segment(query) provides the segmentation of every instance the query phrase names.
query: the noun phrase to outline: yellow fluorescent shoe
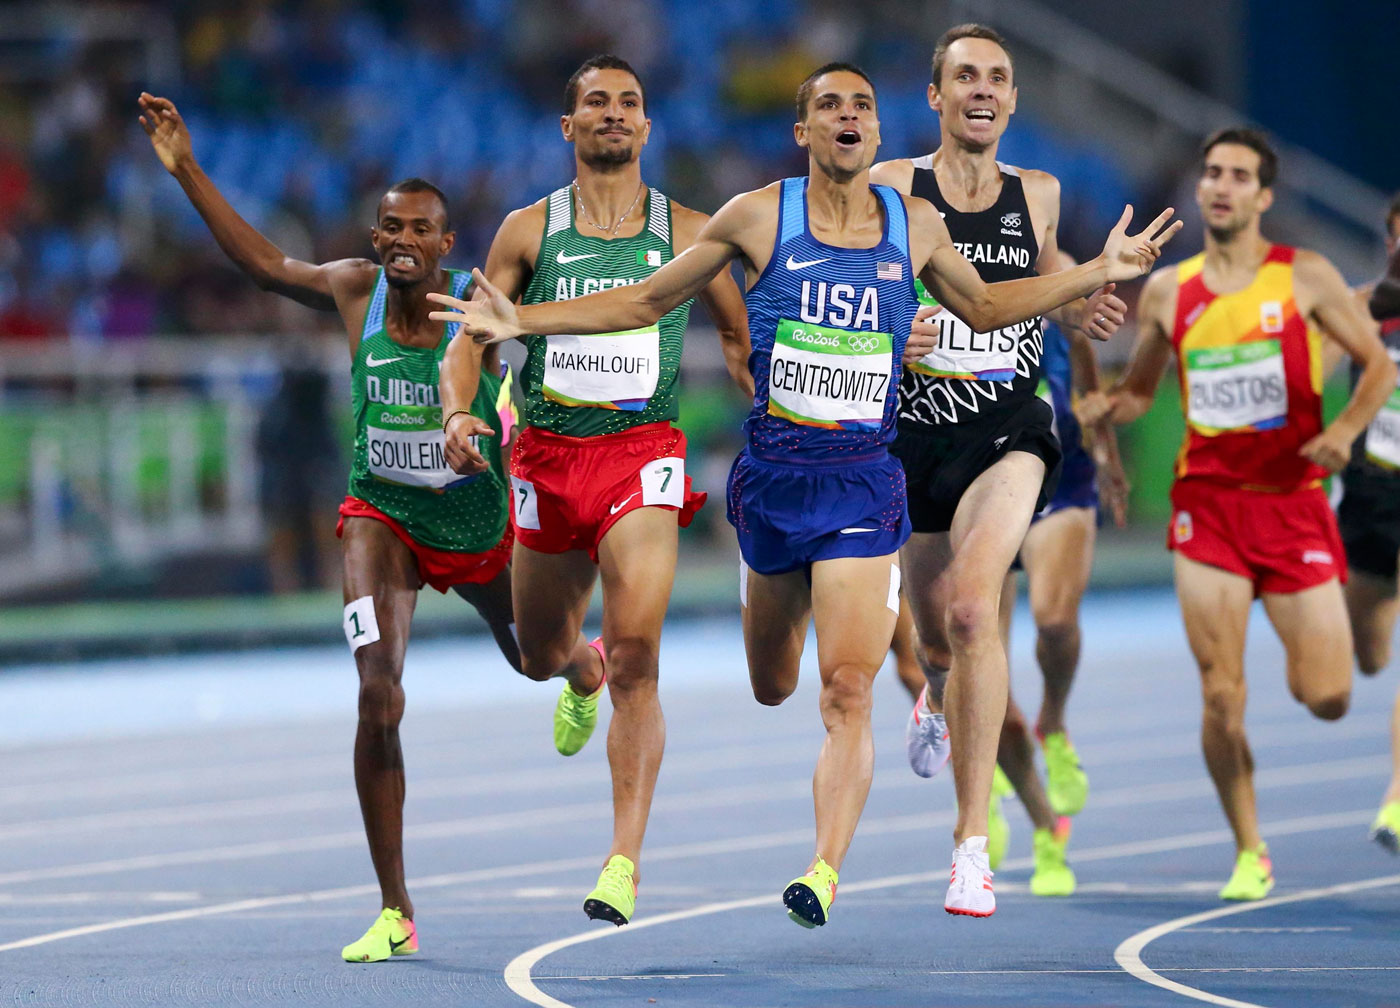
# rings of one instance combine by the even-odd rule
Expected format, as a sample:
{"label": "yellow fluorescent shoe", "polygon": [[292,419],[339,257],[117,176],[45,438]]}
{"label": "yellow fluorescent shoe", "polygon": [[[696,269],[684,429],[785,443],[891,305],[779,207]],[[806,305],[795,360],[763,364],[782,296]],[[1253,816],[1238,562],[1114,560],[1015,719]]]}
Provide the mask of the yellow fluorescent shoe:
{"label": "yellow fluorescent shoe", "polygon": [[1042,742],[1046,763],[1046,790],[1049,803],[1057,816],[1074,816],[1084,807],[1089,789],[1087,777],[1081,766],[1076,750],[1064,732],[1046,734]]}
{"label": "yellow fluorescent shoe", "polygon": [[808,929],[824,925],[829,917],[829,910],[835,896],[838,879],[838,873],[819,857],[815,865],[806,873],[791,881],[783,893],[782,899],[791,920]]}
{"label": "yellow fluorescent shoe", "polygon": [[604,920],[619,926],[627,924],[634,913],[637,889],[634,879],[635,865],[624,855],[612,855],[602,871],[597,884],[584,901],[583,908],[588,917],[598,920]]}
{"label": "yellow fluorescent shoe", "polygon": [[382,961],[394,956],[412,955],[419,951],[415,925],[411,919],[405,918],[399,910],[392,908],[384,908],[379,917],[361,938],[343,948],[342,956],[345,961],[361,963]]}
{"label": "yellow fluorescent shoe", "polygon": [[1274,886],[1274,881],[1271,862],[1266,845],[1261,843],[1256,849],[1243,851],[1238,854],[1234,870],[1229,880],[1219,893],[1221,900],[1244,901],[1253,901],[1265,898]]}

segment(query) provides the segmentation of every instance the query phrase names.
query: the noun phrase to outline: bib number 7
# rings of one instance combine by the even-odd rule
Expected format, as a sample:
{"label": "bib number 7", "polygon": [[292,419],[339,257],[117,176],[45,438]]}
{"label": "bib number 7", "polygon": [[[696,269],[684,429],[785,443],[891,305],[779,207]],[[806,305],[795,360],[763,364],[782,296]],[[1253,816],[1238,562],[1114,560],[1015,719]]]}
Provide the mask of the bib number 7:
{"label": "bib number 7", "polygon": [[534,530],[540,530],[537,497],[533,483],[518,478],[511,475],[512,491],[512,506],[516,527]]}

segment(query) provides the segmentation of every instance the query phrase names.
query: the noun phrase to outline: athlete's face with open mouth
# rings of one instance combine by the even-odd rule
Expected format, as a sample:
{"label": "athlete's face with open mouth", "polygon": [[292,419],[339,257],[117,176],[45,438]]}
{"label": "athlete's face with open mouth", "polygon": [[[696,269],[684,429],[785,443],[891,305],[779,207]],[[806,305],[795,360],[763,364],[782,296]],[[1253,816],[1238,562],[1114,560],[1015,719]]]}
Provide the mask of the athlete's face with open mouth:
{"label": "athlete's face with open mouth", "polygon": [[804,120],[795,125],[795,135],[799,146],[807,147],[820,164],[830,167],[839,175],[856,175],[874,163],[880,140],[879,125],[873,86],[860,75],[847,71],[833,71],[818,78],[813,84]]}
{"label": "athlete's face with open mouth", "polygon": [[992,40],[969,37],[955,40],[948,48],[945,61],[941,69],[942,81],[931,83],[928,92],[930,107],[939,114],[948,134],[966,145],[982,148],[995,144],[1003,133],[1016,106],[1016,90],[1013,84],[1011,60],[1003,48]]}
{"label": "athlete's face with open mouth", "polygon": [[573,112],[560,120],[565,139],[574,144],[581,160],[587,164],[625,164],[638,158],[649,136],[650,122],[645,115],[641,85],[633,75],[621,69],[592,69],[579,80],[578,95]]}
{"label": "athlete's face with open mouth", "polygon": [[395,287],[408,287],[435,275],[440,261],[452,247],[455,235],[444,230],[446,223],[444,206],[433,192],[389,192],[381,200],[377,225],[371,232],[372,241],[384,267],[386,282]]}

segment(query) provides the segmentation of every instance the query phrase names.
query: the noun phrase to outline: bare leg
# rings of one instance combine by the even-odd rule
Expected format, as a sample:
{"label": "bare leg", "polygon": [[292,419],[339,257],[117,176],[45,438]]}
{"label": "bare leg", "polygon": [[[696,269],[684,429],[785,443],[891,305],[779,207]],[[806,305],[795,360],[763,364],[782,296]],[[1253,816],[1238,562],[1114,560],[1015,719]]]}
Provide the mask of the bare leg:
{"label": "bare leg", "polygon": [[587,644],[581,633],[597,570],[585,552],[575,550],[560,554],[546,554],[528,548],[517,542],[512,553],[511,583],[522,673],[532,680],[541,681],[563,676],[581,696],[595,692],[602,681],[602,664],[596,653]]}
{"label": "bare leg", "polygon": [[[622,854],[637,867],[665,742],[665,726],[658,694],[660,637],[675,574],[678,537],[676,512],[647,506],[628,513],[611,528],[600,543],[599,558],[604,597],[603,636],[608,656],[608,686],[613,709],[607,747],[613,789],[614,831],[609,856]],[[633,879],[641,880],[639,867]]]}
{"label": "bare leg", "polygon": [[1044,473],[1043,460],[1026,452],[1011,452],[976,479],[961,499],[948,536],[954,560],[944,575],[949,593],[946,622],[952,660],[944,698],[958,803],[955,843],[960,845],[968,836],[986,836],[988,806],[1001,727],[1007,709],[1008,687],[1007,662],[1000,635],[999,608],[1004,578],[1025,534]]}
{"label": "bare leg", "polygon": [[1261,596],[1265,610],[1284,645],[1287,658],[1287,679],[1290,692],[1318,718],[1331,721],[1342,717],[1350,703],[1352,640],[1341,585],[1334,579],[1300,592],[1285,594],[1266,593]]}
{"label": "bare leg", "polygon": [[1036,656],[1045,683],[1036,729],[1040,735],[1066,731],[1065,709],[1080,657],[1079,607],[1090,577],[1096,531],[1094,510],[1087,508],[1067,508],[1050,515],[1032,525],[1022,547],[1022,558],[1026,568],[1031,609],[1037,632]]}
{"label": "bare leg", "polygon": [[1244,577],[1188,559],[1174,552],[1176,587],[1189,644],[1200,670],[1203,698],[1202,743],[1206,763],[1240,852],[1254,849],[1261,843],[1252,777],[1254,765],[1244,729],[1246,688],[1243,665],[1245,634],[1253,593],[1252,583]]}
{"label": "bare leg", "polygon": [[405,796],[405,773],[399,730],[405,704],[402,677],[403,664],[419,583],[414,556],[384,523],[370,518],[346,517],[344,529],[344,598],[347,603],[368,596],[372,599],[380,640],[359,647],[354,653],[359,676],[358,724],[354,749],[354,775],[371,856],[381,890],[382,906],[396,908],[411,920],[415,911],[406,889],[403,856],[403,808]]}
{"label": "bare leg", "polygon": [[[1035,751],[1024,715],[1008,687],[1007,706],[998,744],[997,763],[1015,790],[1035,828],[1054,831],[1056,816],[1051,808],[1035,763]],[[1010,632],[1016,597],[1016,572],[1008,571],[1004,580],[999,609],[999,627],[1005,653],[1010,656]]]}
{"label": "bare leg", "polygon": [[510,569],[508,567],[489,582],[482,584],[464,584],[454,586],[453,590],[461,597],[472,605],[487,624],[503,656],[515,671],[521,672],[521,660],[519,648],[515,635]]}
{"label": "bare leg", "polygon": [[1348,581],[1345,587],[1345,598],[1353,634],[1356,660],[1361,671],[1367,675],[1374,675],[1388,664],[1391,652],[1391,643],[1400,603],[1397,593],[1397,584],[1395,578],[1385,578],[1353,568],[1349,569]]}
{"label": "bare leg", "polygon": [[[911,609],[906,597],[901,594],[900,609],[891,646],[891,652],[894,658],[896,674],[912,699],[916,700],[924,687],[926,678],[918,653],[919,647]],[[941,682],[939,695],[941,703]]]}

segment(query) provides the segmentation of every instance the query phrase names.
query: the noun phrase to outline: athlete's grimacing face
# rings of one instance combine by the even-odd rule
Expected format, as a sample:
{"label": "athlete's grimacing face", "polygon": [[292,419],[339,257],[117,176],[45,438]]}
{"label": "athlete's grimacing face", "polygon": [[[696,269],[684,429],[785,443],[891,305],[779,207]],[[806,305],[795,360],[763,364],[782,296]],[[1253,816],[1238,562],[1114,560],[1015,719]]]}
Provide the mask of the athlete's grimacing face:
{"label": "athlete's grimacing face", "polygon": [[1206,153],[1196,192],[1197,203],[1205,225],[1212,233],[1222,236],[1232,235],[1252,225],[1273,203],[1273,189],[1261,187],[1259,175],[1261,160],[1258,152],[1242,144],[1222,142],[1214,145]]}
{"label": "athlete's grimacing face", "polygon": [[794,131],[797,144],[807,149],[816,162],[837,178],[854,176],[867,169],[874,163],[880,142],[879,121],[872,85],[858,74],[842,70],[824,74],[813,82],[804,120],[795,124]]}
{"label": "athlete's grimacing face", "polygon": [[438,197],[431,191],[386,193],[379,205],[377,225],[371,231],[372,242],[384,268],[386,282],[393,287],[408,287],[435,276],[441,259],[447,255],[455,241],[455,232],[446,231],[446,211]]}
{"label": "athlete's grimacing face", "polygon": [[590,70],[579,80],[574,112],[561,117],[561,128],[565,139],[575,145],[577,155],[585,164],[616,165],[630,163],[638,158],[649,137],[650,121],[645,115],[641,85],[633,75],[624,70],[607,68]]}
{"label": "athlete's grimacing face", "polygon": [[983,38],[968,37],[958,39],[949,45],[941,72],[942,80],[930,83],[928,90],[929,106],[939,114],[941,127],[952,137],[965,145],[984,149],[998,142],[1016,108],[1017,91],[1013,84],[1011,60],[1005,50],[995,42]]}

